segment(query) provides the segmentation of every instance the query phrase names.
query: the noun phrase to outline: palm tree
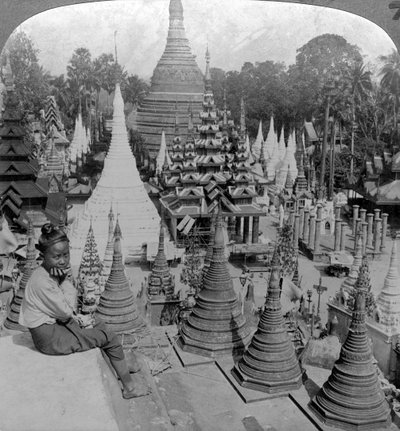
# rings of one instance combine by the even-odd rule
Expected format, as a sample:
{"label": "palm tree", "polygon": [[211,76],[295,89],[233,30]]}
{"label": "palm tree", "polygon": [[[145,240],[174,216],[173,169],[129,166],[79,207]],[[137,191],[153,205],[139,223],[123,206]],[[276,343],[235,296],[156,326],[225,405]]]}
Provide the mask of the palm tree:
{"label": "palm tree", "polygon": [[393,109],[393,124],[394,128],[392,138],[395,136],[397,137],[397,119],[399,106],[400,96],[399,92],[400,90],[400,56],[398,52],[393,50],[391,54],[387,56],[381,56],[380,60],[385,62],[385,63],[380,72],[381,77],[381,84],[383,88],[387,90],[392,97]]}
{"label": "palm tree", "polygon": [[350,175],[353,176],[354,172],[354,164],[353,160],[354,154],[354,143],[356,124],[356,106],[361,107],[364,100],[366,100],[372,89],[371,72],[366,70],[366,65],[361,61],[351,66],[345,73],[344,77],[346,84],[346,88],[349,98],[351,114],[351,152]]}

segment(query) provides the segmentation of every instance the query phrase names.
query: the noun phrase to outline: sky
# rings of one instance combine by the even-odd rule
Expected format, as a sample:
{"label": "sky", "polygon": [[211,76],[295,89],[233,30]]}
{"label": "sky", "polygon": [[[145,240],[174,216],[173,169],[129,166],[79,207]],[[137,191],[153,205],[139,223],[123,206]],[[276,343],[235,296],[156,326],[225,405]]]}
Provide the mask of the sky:
{"label": "sky", "polygon": [[[211,66],[229,70],[239,70],[245,61],[258,62],[269,60],[283,62],[288,65],[295,62],[296,50],[315,36],[326,33],[341,34],[349,43],[358,45],[367,62],[374,69],[378,55],[390,53],[395,47],[388,35],[378,26],[358,16],[332,9],[299,4],[248,0],[182,0],[186,33],[201,70],[205,68],[205,53],[208,42],[211,58]],[[66,65],[77,47],[87,47],[94,58],[105,52],[114,53],[114,32],[117,31],[118,60],[128,72],[149,79],[165,47],[168,28],[168,12],[169,0],[118,0],[63,7],[41,13],[24,22],[20,28],[30,36],[39,50],[39,58],[42,65],[54,75],[66,73]]]}

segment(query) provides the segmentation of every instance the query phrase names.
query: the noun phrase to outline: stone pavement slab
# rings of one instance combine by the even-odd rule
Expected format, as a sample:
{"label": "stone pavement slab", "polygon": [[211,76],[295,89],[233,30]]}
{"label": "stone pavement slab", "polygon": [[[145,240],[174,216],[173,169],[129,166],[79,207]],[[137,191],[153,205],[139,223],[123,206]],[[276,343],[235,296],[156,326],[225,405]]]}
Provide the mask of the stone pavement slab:
{"label": "stone pavement slab", "polygon": [[0,430],[5,431],[120,431],[108,388],[108,370],[98,349],[66,356],[49,356],[41,354],[34,347],[29,333],[20,333],[15,335],[0,337],[0,385],[2,392],[0,407]]}

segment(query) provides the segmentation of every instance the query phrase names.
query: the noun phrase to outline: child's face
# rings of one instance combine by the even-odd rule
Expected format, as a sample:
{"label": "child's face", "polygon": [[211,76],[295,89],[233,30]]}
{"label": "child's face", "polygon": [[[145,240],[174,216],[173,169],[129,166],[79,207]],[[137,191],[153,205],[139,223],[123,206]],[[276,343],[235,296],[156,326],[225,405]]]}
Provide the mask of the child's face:
{"label": "child's face", "polygon": [[55,267],[59,269],[65,269],[69,267],[70,259],[69,245],[68,241],[60,241],[48,247],[43,256],[43,266],[48,269]]}

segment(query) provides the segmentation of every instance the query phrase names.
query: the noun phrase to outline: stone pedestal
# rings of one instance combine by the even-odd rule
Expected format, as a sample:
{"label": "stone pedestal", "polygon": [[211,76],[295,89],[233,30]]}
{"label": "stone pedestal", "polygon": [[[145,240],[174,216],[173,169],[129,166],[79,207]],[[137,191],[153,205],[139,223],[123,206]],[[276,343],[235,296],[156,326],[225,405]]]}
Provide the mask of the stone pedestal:
{"label": "stone pedestal", "polygon": [[362,207],[359,211],[359,217],[361,221],[361,222],[365,222],[366,220],[366,214],[367,210],[363,208]]}
{"label": "stone pedestal", "polygon": [[310,218],[310,214],[308,209],[305,209],[304,211],[304,215],[303,234],[303,241],[306,243],[308,243],[309,239],[309,228]]}
{"label": "stone pedestal", "polygon": [[379,209],[374,209],[374,219],[375,221],[380,218],[380,216],[381,210]]}
{"label": "stone pedestal", "polygon": [[373,248],[373,220],[374,216],[372,213],[368,213],[367,216],[367,247]]}
{"label": "stone pedestal", "polygon": [[359,217],[359,205],[353,205],[353,235],[357,234],[356,233],[356,221]]}

